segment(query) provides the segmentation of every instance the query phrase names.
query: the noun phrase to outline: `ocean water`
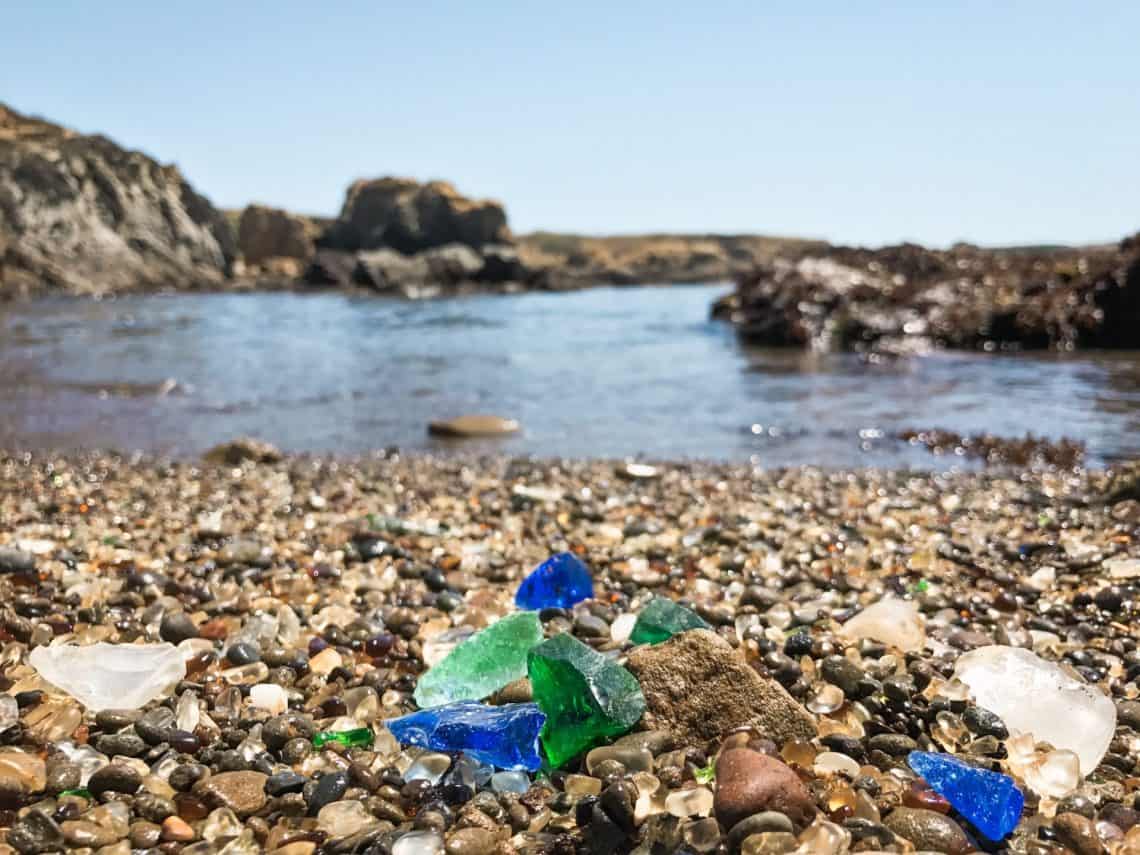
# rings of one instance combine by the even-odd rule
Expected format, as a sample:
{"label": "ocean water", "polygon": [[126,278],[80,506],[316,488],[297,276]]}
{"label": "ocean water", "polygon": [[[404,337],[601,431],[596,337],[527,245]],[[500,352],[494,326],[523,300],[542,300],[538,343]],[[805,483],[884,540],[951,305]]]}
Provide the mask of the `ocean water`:
{"label": "ocean water", "polygon": [[[190,456],[235,435],[255,435],[292,451],[351,454],[386,447],[562,456],[689,458],[752,461],[758,465],[893,466],[941,467],[955,462],[894,439],[906,428],[1074,438],[1086,442],[1093,465],[1140,454],[1140,353],[1027,354],[940,354],[872,363],[858,356],[746,348],[726,325],[708,320],[709,306],[728,286],[594,288],[567,294],[527,294],[416,302],[324,294],[162,295],[95,301],[53,299],[0,306],[0,446],[8,448],[106,448]],[[515,437],[459,443],[428,438],[426,422],[473,411],[517,417],[525,429]]]}

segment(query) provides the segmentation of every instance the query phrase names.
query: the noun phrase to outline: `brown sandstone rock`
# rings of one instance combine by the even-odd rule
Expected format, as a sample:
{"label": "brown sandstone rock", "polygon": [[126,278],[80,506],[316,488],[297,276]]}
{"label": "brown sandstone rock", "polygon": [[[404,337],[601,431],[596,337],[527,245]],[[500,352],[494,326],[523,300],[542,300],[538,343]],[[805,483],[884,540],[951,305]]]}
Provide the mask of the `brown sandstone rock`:
{"label": "brown sandstone rock", "polygon": [[708,742],[719,739],[740,726],[754,726],[765,736],[780,744],[791,739],[813,739],[818,732],[814,718],[775,681],[758,675],[730,644],[709,630],[698,629],[679,634],[659,645],[637,648],[629,657],[628,668],[640,682],[648,708],[643,720],[647,727],[671,731],[680,744]]}

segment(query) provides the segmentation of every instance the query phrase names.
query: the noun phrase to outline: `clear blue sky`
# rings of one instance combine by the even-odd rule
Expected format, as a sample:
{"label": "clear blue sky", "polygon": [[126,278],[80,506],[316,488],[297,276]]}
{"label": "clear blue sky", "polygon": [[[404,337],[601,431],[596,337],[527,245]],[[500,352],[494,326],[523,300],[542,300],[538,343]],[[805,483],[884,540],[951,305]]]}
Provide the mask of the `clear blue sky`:
{"label": "clear blue sky", "polygon": [[352,178],[387,174],[450,178],[463,192],[502,199],[517,232],[540,228],[589,232],[734,231],[817,236],[850,243],[975,241],[989,243],[1114,240],[1140,225],[1140,2],[971,1],[929,2],[593,2],[248,2],[28,2],[9,3],[0,25],[0,100],[86,131],[100,131],[179,167],[216,204],[233,208],[255,200],[312,213],[335,213]]}

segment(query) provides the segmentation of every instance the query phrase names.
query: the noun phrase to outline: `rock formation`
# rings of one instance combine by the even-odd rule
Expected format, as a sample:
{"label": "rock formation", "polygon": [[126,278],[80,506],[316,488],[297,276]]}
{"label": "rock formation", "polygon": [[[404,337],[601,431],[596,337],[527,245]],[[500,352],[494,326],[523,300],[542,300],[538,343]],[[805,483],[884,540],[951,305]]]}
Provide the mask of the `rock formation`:
{"label": "rock formation", "polygon": [[243,261],[248,265],[264,266],[274,259],[291,259],[306,262],[313,256],[316,226],[310,219],[284,210],[253,204],[242,210],[238,225],[238,245]]}
{"label": "rock formation", "polygon": [[165,288],[219,287],[227,278],[235,253],[234,234],[221,213],[191,186],[174,166],[166,166],[139,152],[124,149],[103,136],[81,134],[43,120],[25,116],[0,103],[0,296],[14,296],[50,290],[81,294],[91,294]]}
{"label": "rock formation", "polygon": [[320,244],[328,248],[353,251],[387,248],[406,254],[455,243],[479,250],[488,245],[510,243],[511,238],[503,205],[493,201],[471,199],[462,195],[449,183],[437,181],[422,184],[411,179],[387,177],[373,180],[359,180],[350,185],[339,217],[320,239]]}
{"label": "rock formation", "polygon": [[308,284],[320,286],[357,285],[381,292],[406,296],[430,296],[487,286],[519,288],[538,284],[534,272],[521,262],[512,242],[504,209],[496,202],[468,199],[448,183],[437,181],[424,184],[400,177],[358,181],[349,186],[340,216],[317,238],[318,251],[303,276]]}
{"label": "rock formation", "polygon": [[743,338],[756,344],[820,349],[902,351],[934,347],[995,350],[1008,349],[1140,348],[1140,237],[1133,237],[1112,248],[993,250],[961,244],[949,250],[933,250],[909,244],[874,250],[837,247],[770,262],[739,278],[736,291],[713,307],[713,316],[731,321]]}

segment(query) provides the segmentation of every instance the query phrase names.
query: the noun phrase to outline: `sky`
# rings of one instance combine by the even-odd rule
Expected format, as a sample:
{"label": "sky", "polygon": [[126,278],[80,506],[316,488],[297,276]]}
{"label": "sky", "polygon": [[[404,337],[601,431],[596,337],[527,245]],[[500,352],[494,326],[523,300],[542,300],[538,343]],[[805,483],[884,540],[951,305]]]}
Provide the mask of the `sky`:
{"label": "sky", "polygon": [[873,245],[912,240],[939,246],[959,240],[988,244],[1109,242],[1140,228],[1140,3],[1001,0],[749,2],[438,2],[297,2],[293,0],[177,3],[36,1],[10,3],[0,28],[0,102],[88,132],[98,132],[178,167],[219,207],[240,207],[254,201],[314,214],[335,215],[351,180],[390,174],[451,180],[464,194],[503,200],[514,231],[767,233]]}

